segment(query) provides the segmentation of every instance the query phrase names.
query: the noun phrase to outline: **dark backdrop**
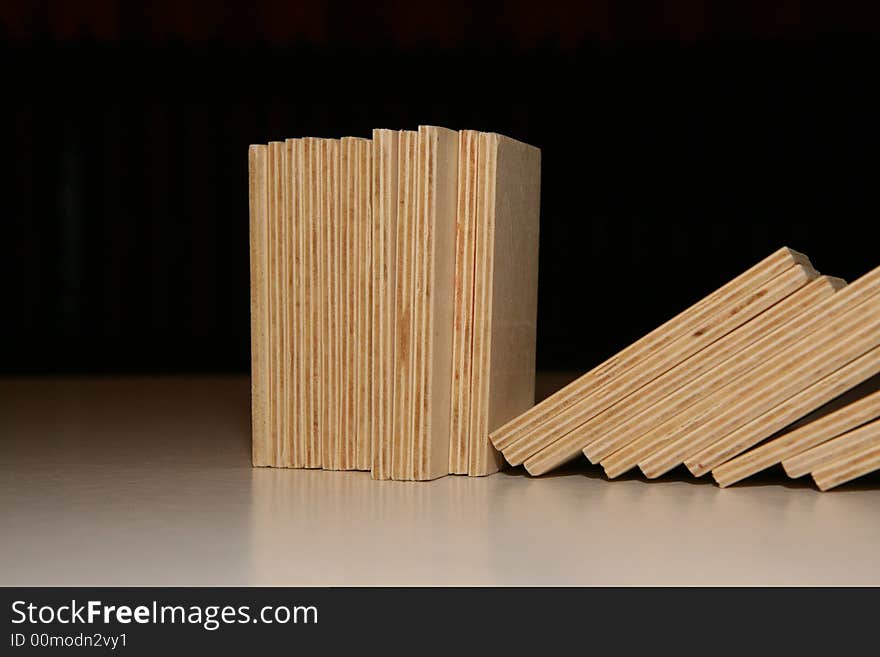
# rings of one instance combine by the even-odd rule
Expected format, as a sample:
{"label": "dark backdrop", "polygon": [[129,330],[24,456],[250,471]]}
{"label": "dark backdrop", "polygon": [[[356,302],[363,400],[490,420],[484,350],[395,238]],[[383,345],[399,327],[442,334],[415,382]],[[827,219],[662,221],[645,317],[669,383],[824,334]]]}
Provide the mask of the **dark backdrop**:
{"label": "dark backdrop", "polygon": [[784,244],[806,252],[821,271],[852,279],[880,263],[876,239],[880,106],[876,94],[880,14],[875,3],[848,3],[845,13],[830,3],[698,2],[638,3],[588,2],[571,9],[546,3],[450,3],[433,15],[410,3],[244,3],[206,14],[197,2],[4,2],[0,11],[0,58],[2,73],[0,202],[3,310],[0,323],[0,373],[245,371],[249,357],[246,145],[294,136],[368,136],[372,127],[413,128],[420,123],[503,132],[543,148],[538,367],[584,369],[625,345]]}

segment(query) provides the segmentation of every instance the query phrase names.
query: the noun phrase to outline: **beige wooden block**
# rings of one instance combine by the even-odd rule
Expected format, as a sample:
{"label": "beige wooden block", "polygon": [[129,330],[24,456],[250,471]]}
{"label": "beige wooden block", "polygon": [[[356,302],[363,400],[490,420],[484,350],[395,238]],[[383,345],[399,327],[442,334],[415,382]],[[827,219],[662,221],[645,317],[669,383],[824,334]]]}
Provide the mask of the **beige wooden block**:
{"label": "beige wooden block", "polygon": [[341,429],[342,421],[343,373],[344,362],[342,358],[343,336],[345,328],[342,322],[342,306],[344,302],[342,294],[343,283],[342,279],[344,267],[341,258],[343,234],[341,199],[342,190],[341,173],[341,140],[328,140],[328,169],[329,173],[328,206],[327,218],[329,242],[328,246],[329,272],[328,308],[330,333],[329,354],[330,372],[328,401],[330,405],[328,416],[329,429],[337,454],[340,469],[356,469],[356,463],[350,452],[345,452],[348,445],[346,438]]}
{"label": "beige wooden block", "polygon": [[476,261],[474,277],[474,317],[471,412],[468,475],[481,476],[498,471],[504,462],[489,438],[490,433],[531,408],[534,403],[534,382],[538,263],[541,152],[533,146],[493,133],[480,133],[478,152],[478,175],[482,177],[477,189]]}
{"label": "beige wooden block", "polygon": [[280,390],[279,409],[281,431],[279,437],[279,467],[293,467],[293,424],[295,417],[292,412],[292,400],[293,394],[292,379],[294,372],[292,368],[292,328],[290,324],[291,308],[292,267],[290,262],[292,235],[292,178],[290,150],[287,140],[281,144],[281,218],[278,235],[280,256],[279,277],[280,346],[279,361],[282,383]]}
{"label": "beige wooden block", "polygon": [[876,442],[880,436],[880,420],[874,420],[794,456],[781,461],[788,477],[797,478],[824,468],[863,450]]}
{"label": "beige wooden block", "polygon": [[880,423],[876,422],[871,425],[870,432],[866,429],[865,434],[871,433],[870,438],[866,438],[860,441],[861,447],[851,451],[847,449],[845,455],[812,471],[813,478],[820,490],[826,491],[842,484],[880,469]]}
{"label": "beige wooden block", "polygon": [[340,388],[340,425],[339,444],[341,469],[350,469],[356,461],[357,433],[357,385],[359,370],[352,365],[357,360],[357,315],[359,299],[357,294],[358,274],[357,223],[357,138],[343,137],[340,142],[340,301],[340,363],[341,369]]}
{"label": "beige wooden block", "polygon": [[777,329],[667,398],[663,405],[676,411],[672,416],[660,421],[649,411],[616,428],[617,432],[628,432],[625,445],[600,461],[608,477],[615,477],[636,466],[639,462],[689,428],[711,416],[717,409],[708,399],[720,394],[724,388],[764,363],[775,355],[794,345],[822,326],[840,317],[854,305],[867,300],[880,291],[880,267],[850,284],[808,310],[794,321]]}
{"label": "beige wooden block", "polygon": [[358,306],[357,283],[357,193],[356,189],[357,139],[345,136],[341,139],[340,154],[340,222],[341,226],[340,249],[340,289],[341,359],[340,438],[342,445],[342,459],[347,463],[355,460],[357,433],[357,385],[358,369],[351,364],[356,361],[357,345],[357,310]]}
{"label": "beige wooden block", "polygon": [[305,342],[307,346],[304,371],[305,393],[305,418],[306,427],[305,438],[304,463],[307,468],[322,468],[321,399],[319,393],[321,377],[321,348],[322,338],[320,330],[321,311],[320,256],[320,232],[322,207],[319,183],[319,173],[322,163],[319,139],[305,137],[303,141],[304,153],[304,230],[305,272],[303,305],[304,309]]}
{"label": "beige wooden block", "polygon": [[332,445],[326,440],[327,430],[327,360],[325,352],[327,348],[327,323],[326,308],[327,286],[326,253],[327,249],[326,218],[324,214],[327,210],[325,195],[326,172],[324,168],[327,157],[327,145],[324,139],[314,138],[313,143],[315,158],[314,164],[315,196],[312,200],[312,236],[315,260],[312,264],[314,279],[312,283],[312,308],[314,312],[314,324],[312,331],[313,344],[317,355],[317,361],[313,371],[313,386],[314,402],[313,411],[317,417],[315,425],[317,443],[321,454],[321,467],[326,470],[339,468],[339,466],[331,449]]}
{"label": "beige wooden block", "polygon": [[284,381],[283,374],[283,319],[282,302],[283,298],[282,283],[282,214],[283,210],[282,163],[284,142],[269,142],[268,147],[268,181],[269,245],[270,333],[270,407],[272,432],[271,465],[277,467],[283,465],[281,450],[283,430]]}
{"label": "beige wooden block", "polygon": [[706,317],[695,330],[674,341],[665,348],[646,356],[638,366],[624,373],[543,424],[540,431],[527,439],[518,441],[503,451],[505,458],[514,465],[526,460],[526,469],[533,474],[542,474],[573,458],[581,452],[585,444],[574,430],[598,414],[631,395],[660,376],[684,363],[689,358],[766,310],[775,303],[806,285],[818,275],[811,267],[796,265],[757,288],[751,288],[733,296],[714,313]]}
{"label": "beige wooden block", "polygon": [[791,430],[756,448],[713,468],[712,475],[721,487],[725,487],[823,443],[856,427],[880,417],[880,391],[876,391],[819,418]]}
{"label": "beige wooden block", "polygon": [[394,339],[394,393],[392,435],[392,479],[412,479],[413,467],[413,404],[412,391],[413,381],[413,288],[416,216],[416,192],[419,187],[417,177],[417,133],[413,131],[400,131],[398,146],[398,210],[396,240],[395,305],[396,309]]}
{"label": "beige wooden block", "polygon": [[344,264],[342,260],[342,244],[345,237],[342,215],[342,195],[343,191],[341,162],[342,148],[341,140],[327,140],[329,162],[327,166],[328,174],[328,210],[327,214],[329,243],[328,253],[329,263],[328,270],[330,278],[328,291],[330,340],[329,347],[329,361],[330,365],[328,402],[330,406],[328,418],[331,441],[335,448],[339,469],[348,470],[356,469],[356,461],[354,451],[342,430],[343,418],[344,375],[343,342],[346,328],[343,323],[343,306],[345,302],[343,295]]}
{"label": "beige wooden block", "polygon": [[323,169],[323,221],[324,250],[322,258],[324,266],[323,312],[324,316],[324,358],[323,375],[325,380],[323,410],[324,441],[328,440],[333,450],[332,459],[338,469],[352,469],[351,464],[343,460],[343,438],[339,429],[341,421],[341,373],[339,367],[342,328],[340,320],[340,305],[341,269],[339,257],[341,236],[340,216],[340,154],[341,144],[339,140],[327,139],[323,141],[325,151]]}
{"label": "beige wooden block", "polygon": [[411,302],[412,320],[411,356],[412,380],[410,395],[412,407],[412,429],[410,451],[411,466],[404,479],[417,479],[420,466],[424,417],[425,411],[423,405],[425,391],[423,381],[426,371],[426,327],[424,323],[427,312],[424,299],[427,292],[425,288],[426,278],[425,269],[430,261],[426,252],[429,233],[425,208],[425,186],[431,184],[426,175],[424,152],[428,143],[421,131],[417,135],[415,164],[417,171],[416,175],[415,208],[413,227]]}
{"label": "beige wooden block", "polygon": [[452,351],[455,225],[458,159],[458,135],[454,131],[431,126],[420,126],[418,130],[418,175],[416,227],[416,256],[414,260],[413,342],[414,368],[413,400],[414,418],[412,479],[429,480],[448,474],[452,372]]}
{"label": "beige wooden block", "polygon": [[304,340],[302,300],[303,296],[304,266],[303,240],[304,208],[304,152],[302,139],[288,139],[286,144],[290,166],[291,207],[290,252],[289,263],[292,271],[288,322],[291,333],[291,352],[287,355],[291,360],[291,429],[293,436],[291,452],[292,457],[291,462],[292,467],[300,468],[305,466],[304,452],[305,419],[304,406],[304,361],[306,350]]}
{"label": "beige wooden block", "polygon": [[279,204],[276,214],[278,221],[276,237],[277,241],[276,251],[277,255],[276,276],[277,329],[278,333],[277,342],[278,351],[277,360],[279,383],[277,394],[278,431],[276,439],[276,467],[288,467],[290,456],[288,439],[289,427],[289,383],[290,371],[288,358],[289,348],[287,293],[287,234],[289,206],[289,191],[287,183],[289,172],[286,142],[278,142],[278,149],[280,164],[276,173]]}
{"label": "beige wooden block", "polygon": [[575,431],[579,441],[585,444],[583,452],[592,463],[598,462],[626,444],[633,433],[617,429],[645,413],[649,423],[655,425],[674,415],[681,407],[676,394],[693,381],[733,357],[753,343],[796,318],[811,307],[845,285],[841,279],[821,276],[770,307],[759,315],[692,356],[679,366],[670,370],[636,392],[579,427]]}
{"label": "beige wooden block", "polygon": [[477,166],[476,207],[474,233],[475,251],[473,318],[471,355],[470,406],[470,415],[468,423],[468,474],[479,460],[479,442],[478,437],[489,431],[487,414],[489,387],[487,371],[489,367],[489,350],[485,347],[491,328],[491,288],[488,281],[489,260],[493,251],[490,218],[494,210],[491,206],[495,193],[497,158],[496,144],[489,133],[478,133],[477,144]]}
{"label": "beige wooden block", "polygon": [[[342,363],[350,363],[353,357],[354,347],[354,328],[352,304],[356,302],[352,281],[354,269],[352,262],[353,246],[354,184],[354,145],[351,137],[343,137],[339,144],[339,211],[340,237],[339,241],[340,301],[338,308],[340,327],[340,348]],[[355,432],[352,427],[356,424],[354,398],[356,369],[351,367],[343,367],[340,374],[339,426],[340,440],[344,445]]]}
{"label": "beige wooden block", "polygon": [[319,204],[321,208],[318,220],[319,316],[317,330],[320,336],[319,347],[320,360],[318,386],[322,468],[329,470],[341,470],[349,465],[343,461],[342,445],[335,424],[336,414],[335,393],[336,371],[334,357],[336,337],[335,292],[337,281],[334,253],[335,249],[335,234],[334,225],[338,204],[338,142],[330,139],[318,139],[320,162],[318,173]]}
{"label": "beige wooden block", "polygon": [[683,335],[697,330],[700,324],[733,296],[741,294],[743,290],[755,288],[777,276],[796,264],[810,264],[805,256],[787,248],[782,248],[736,278],[617,354],[528,410],[492,432],[491,439],[496,448],[503,451],[512,444],[537,431],[542,424],[566,409],[580,401],[588,394],[639,363],[646,357],[664,348]]}
{"label": "beige wooden block", "polygon": [[371,314],[374,303],[371,268],[372,230],[372,142],[366,139],[358,139],[357,144],[356,189],[358,269],[356,293],[358,297],[357,322],[357,343],[356,360],[349,362],[349,366],[356,365],[358,371],[357,406],[358,427],[355,446],[356,450],[354,467],[359,470],[371,470],[371,452],[373,439],[371,434],[373,409],[371,380],[373,375],[371,343],[373,338],[372,331]]}
{"label": "beige wooden block", "polygon": [[250,277],[251,365],[251,413],[252,435],[252,462],[254,466],[267,466],[272,464],[271,436],[272,432],[270,405],[271,383],[270,357],[269,280],[268,262],[269,236],[268,195],[268,147],[264,145],[251,145],[248,150],[249,188]]}
{"label": "beige wooden block", "polygon": [[398,131],[380,129],[373,131],[373,178],[372,273],[374,301],[373,309],[373,339],[372,343],[373,363],[373,441],[371,471],[373,477],[382,480],[390,478],[391,474],[393,396],[394,386],[395,267],[398,195]]}
{"label": "beige wooden block", "polygon": [[796,421],[784,428],[786,432],[793,431],[820,419],[845,407],[860,401],[865,397],[880,390],[880,375],[871,378],[854,387]]}
{"label": "beige wooden block", "polygon": [[701,476],[710,470],[756,444],[869,379],[880,371],[880,350],[873,349],[781,403],[685,460],[685,464],[694,476]]}
{"label": "beige wooden block", "polygon": [[477,164],[477,147],[480,133],[468,129],[459,132],[458,187],[456,217],[456,235],[453,343],[453,362],[450,418],[451,428],[449,459],[449,474],[468,474],[468,468],[473,326],[475,247],[474,233],[476,218]]}
{"label": "beige wooden block", "polygon": [[[640,468],[650,479],[659,476],[680,464],[686,459],[736,429],[869,351],[880,343],[880,296],[876,296],[852,308],[839,319],[826,324],[788,349],[776,355],[740,379],[735,381],[694,410],[694,415],[704,419],[690,425],[686,430],[667,439],[666,444],[638,463]],[[717,409],[708,416],[703,413],[708,406]]]}

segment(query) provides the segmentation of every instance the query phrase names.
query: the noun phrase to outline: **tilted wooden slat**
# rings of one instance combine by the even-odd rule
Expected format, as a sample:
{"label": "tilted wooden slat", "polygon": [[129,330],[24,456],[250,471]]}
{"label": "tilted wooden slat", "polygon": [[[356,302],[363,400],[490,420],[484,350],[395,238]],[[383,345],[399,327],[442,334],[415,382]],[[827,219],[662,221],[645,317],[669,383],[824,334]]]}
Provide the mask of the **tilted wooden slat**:
{"label": "tilted wooden slat", "polygon": [[856,304],[861,303],[880,292],[880,267],[857,280],[808,310],[794,322],[777,329],[724,363],[677,392],[675,396],[685,396],[687,401],[677,414],[658,424],[641,423],[639,436],[601,461],[607,475],[613,477],[627,471],[664,445],[672,441],[684,431],[709,417],[719,409],[727,387],[740,385],[745,376],[778,353],[791,347],[824,325],[843,315]]}
{"label": "tilted wooden slat", "polygon": [[575,429],[599,413],[618,403],[625,404],[629,396],[636,394],[647,384],[651,383],[659,376],[684,367],[690,358],[749,321],[773,305],[809,283],[818,275],[811,267],[797,265],[760,286],[734,297],[716,313],[706,319],[697,330],[647,358],[637,367],[619,377],[544,425],[546,431],[564,435],[546,446],[526,460],[526,468],[533,474],[542,474],[572,458],[584,449],[585,444]]}
{"label": "tilted wooden slat", "polygon": [[852,308],[839,319],[826,324],[803,340],[775,356],[707,401],[707,405],[716,409],[710,416],[700,415],[705,408],[697,409],[697,414],[703,421],[694,422],[683,431],[675,434],[659,449],[638,463],[641,470],[650,478],[657,477],[683,462],[689,456],[710,445],[725,435],[864,354],[880,344],[880,297],[875,297]]}
{"label": "tilted wooden slat", "polygon": [[788,248],[782,248],[769,256],[753,267],[595,368],[533,407],[492,432],[491,439],[496,448],[503,451],[511,445],[537,431],[541,425],[562,411],[578,402],[592,390],[607,383],[640,362],[646,357],[662,349],[686,333],[698,330],[699,326],[733,296],[760,285],[797,264],[810,265],[807,257]]}

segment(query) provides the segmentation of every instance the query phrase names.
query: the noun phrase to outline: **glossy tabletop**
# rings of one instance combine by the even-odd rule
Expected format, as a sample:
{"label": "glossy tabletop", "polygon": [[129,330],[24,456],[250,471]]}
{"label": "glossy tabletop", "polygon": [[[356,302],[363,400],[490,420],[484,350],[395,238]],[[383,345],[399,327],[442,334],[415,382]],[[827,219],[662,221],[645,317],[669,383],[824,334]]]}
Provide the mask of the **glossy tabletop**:
{"label": "glossy tabletop", "polygon": [[[0,585],[299,585],[880,584],[880,478],[873,476],[822,494],[808,481],[790,481],[776,471],[725,490],[677,472],[654,482],[634,475],[610,482],[584,460],[537,480],[517,469],[484,478],[448,477],[429,483],[375,482],[365,473],[254,469],[250,466],[248,378],[244,377],[169,377],[165,378],[37,378],[0,380]],[[559,379],[544,378],[543,388],[557,386]]]}

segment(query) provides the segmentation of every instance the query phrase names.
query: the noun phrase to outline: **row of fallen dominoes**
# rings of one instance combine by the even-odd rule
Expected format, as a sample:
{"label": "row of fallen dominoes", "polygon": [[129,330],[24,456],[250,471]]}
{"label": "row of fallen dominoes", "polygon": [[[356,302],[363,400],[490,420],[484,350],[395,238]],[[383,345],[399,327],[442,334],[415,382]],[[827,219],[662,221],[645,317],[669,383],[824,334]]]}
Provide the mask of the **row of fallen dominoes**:
{"label": "row of fallen dominoes", "polygon": [[779,463],[792,478],[811,474],[820,489],[826,490],[880,468],[880,274],[879,267],[848,285],[842,280],[818,274],[803,254],[783,248],[583,376],[491,433],[492,442],[511,464],[523,464],[532,475],[540,475],[583,453],[591,462],[601,464],[610,479],[638,467],[647,478],[656,478],[683,464],[695,477],[710,473],[724,487]]}
{"label": "row of fallen dominoes", "polygon": [[533,406],[537,298],[540,150],[498,134],[420,126],[417,131],[374,130],[371,138],[300,138],[249,147],[253,463],[258,466],[369,470],[376,479],[427,480],[448,474],[489,475],[504,463],[488,439],[489,431]]}

